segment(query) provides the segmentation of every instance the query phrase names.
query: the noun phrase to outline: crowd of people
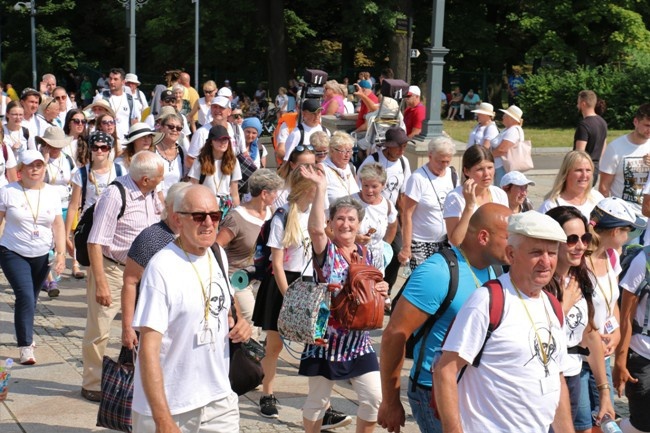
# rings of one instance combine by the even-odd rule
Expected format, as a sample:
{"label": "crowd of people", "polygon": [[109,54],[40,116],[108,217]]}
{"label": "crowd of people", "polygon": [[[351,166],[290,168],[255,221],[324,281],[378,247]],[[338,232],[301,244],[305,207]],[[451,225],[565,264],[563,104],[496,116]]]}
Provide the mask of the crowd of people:
{"label": "crowd of people", "polygon": [[[604,417],[614,417],[614,388],[630,400],[630,418],[620,422],[625,432],[650,432],[647,412],[650,356],[646,251],[641,249],[619,283],[627,243],[648,243],[645,218],[650,216],[650,103],[639,106],[634,118],[634,130],[608,144],[593,91],[581,91],[576,101],[583,118],[576,132],[574,150],[567,154],[543,203],[531,203],[526,194],[536,184],[519,171],[507,171],[501,158],[524,138],[522,110],[514,104],[498,109],[472,96],[470,110],[478,118],[458,168],[450,166],[457,147],[448,136],[435,137],[428,143],[427,162],[413,170],[403,152],[421,131],[424,111],[419,86],[409,86],[400,119],[355,167],[351,161],[356,138],[345,131],[329,132],[322,124],[322,114],[347,114],[348,85],[327,80],[324,99],[299,98],[291,108],[284,88],[277,99],[279,111],[300,111],[294,124],[282,124],[274,143],[278,172],[266,168],[268,151],[260,141],[262,121],[233,106],[233,90],[206,80],[200,99],[185,73],[157,87],[149,104],[135,75],[114,67],[86,109],[73,107],[65,89],[45,75],[43,91],[28,88],[7,105],[0,165],[0,218],[5,224],[0,243],[0,266],[16,297],[14,324],[21,365],[37,363],[33,331],[35,306],[41,290],[54,299],[60,292],[57,282],[69,255],[73,277],[88,281],[81,395],[89,401],[100,401],[102,364],[114,318],[122,311],[122,345],[138,349],[133,400],[134,432],[172,431],[239,431],[238,400],[229,383],[229,339],[236,343],[265,334],[260,414],[268,418],[282,417],[274,386],[283,339],[277,323],[284,297],[293,282],[316,280],[333,285],[345,285],[352,257],[365,250],[364,261],[382,272],[384,280],[374,286],[391,318],[383,332],[380,357],[374,350],[368,331],[347,329],[330,315],[325,344],[305,346],[297,373],[305,377],[310,388],[301,412],[306,433],[351,424],[352,417],[333,408],[329,398],[337,381],[350,381],[358,399],[356,432],[372,432],[377,425],[397,433],[406,421],[400,394],[400,374],[409,337],[414,336],[413,361],[407,397],[422,432],[465,431],[587,432]],[[379,101],[370,78],[363,75],[351,87],[358,99],[356,132],[363,132],[381,105],[391,106],[390,98]],[[233,289],[234,274],[252,267],[260,234],[267,225],[270,272]],[[94,217],[87,244],[88,268],[82,270],[72,235],[78,222],[89,211]],[[394,302],[391,294],[401,266],[408,266],[413,273]],[[493,120],[501,112],[501,133]],[[256,99],[268,98],[259,87]]]}

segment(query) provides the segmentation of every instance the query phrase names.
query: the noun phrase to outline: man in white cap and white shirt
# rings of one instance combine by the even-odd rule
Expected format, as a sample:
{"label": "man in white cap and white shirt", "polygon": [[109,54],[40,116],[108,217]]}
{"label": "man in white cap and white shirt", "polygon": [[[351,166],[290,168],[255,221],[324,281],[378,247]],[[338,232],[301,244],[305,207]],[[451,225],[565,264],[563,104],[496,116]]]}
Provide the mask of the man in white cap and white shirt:
{"label": "man in white cap and white shirt", "polygon": [[[560,224],[548,216],[534,211],[511,215],[508,225],[509,238],[506,253],[510,263],[510,272],[497,278],[498,284],[492,293],[484,286],[476,290],[460,309],[443,345],[441,358],[434,366],[434,384],[436,405],[445,432],[488,432],[499,431],[537,433],[547,433],[551,424],[556,432],[574,432],[567,387],[563,375],[568,357],[561,307],[556,298],[542,290],[551,280],[556,268],[560,242],[566,242],[566,235]],[[498,326],[489,335],[490,314],[497,310],[491,306],[500,293],[501,316]]]}
{"label": "man in white cap and white shirt", "polygon": [[[205,144],[211,128],[217,125],[222,125],[228,130],[235,155],[247,152],[246,148],[243,131],[239,125],[228,122],[228,117],[232,111],[229,99],[225,96],[215,96],[211,102],[210,111],[212,118],[211,122],[196,130],[192,137],[189,149],[185,159],[186,169],[190,168],[199,154],[201,149]],[[218,91],[220,92],[225,88],[222,88]]]}
{"label": "man in white cap and white shirt", "polygon": [[407,135],[410,139],[422,132],[422,125],[426,117],[426,113],[424,105],[421,102],[421,89],[417,86],[410,86],[405,99],[407,107],[404,112],[404,121],[406,128]]}
{"label": "man in white cap and white shirt", "polygon": [[282,156],[285,161],[288,161],[291,153],[296,146],[301,145],[310,145],[310,135],[318,131],[325,131],[329,135],[328,131],[323,128],[321,122],[321,118],[322,108],[320,102],[316,99],[305,99],[301,105],[302,112],[301,121],[286,137],[286,141],[282,140],[285,130],[281,131],[278,137],[278,146],[276,150],[277,154]]}
{"label": "man in white cap and white shirt", "polygon": [[149,107],[146,97],[142,91],[138,88],[141,83],[138,79],[137,75],[133,73],[127,73],[125,77],[125,92],[132,95],[136,110],[142,113],[145,109]]}

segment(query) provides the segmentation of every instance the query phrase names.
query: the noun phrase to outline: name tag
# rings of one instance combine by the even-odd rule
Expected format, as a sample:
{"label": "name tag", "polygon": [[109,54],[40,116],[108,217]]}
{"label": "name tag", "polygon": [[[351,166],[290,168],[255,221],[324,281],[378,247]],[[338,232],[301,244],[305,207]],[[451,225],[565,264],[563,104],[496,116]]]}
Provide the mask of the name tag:
{"label": "name tag", "polygon": [[560,387],[560,383],[559,376],[555,375],[556,376],[551,376],[543,378],[540,381],[542,395],[547,395],[547,394],[559,391]]}
{"label": "name tag", "polygon": [[610,316],[605,323],[604,326],[605,333],[610,334],[614,332],[618,327],[619,329],[619,324],[617,320],[614,316]]}

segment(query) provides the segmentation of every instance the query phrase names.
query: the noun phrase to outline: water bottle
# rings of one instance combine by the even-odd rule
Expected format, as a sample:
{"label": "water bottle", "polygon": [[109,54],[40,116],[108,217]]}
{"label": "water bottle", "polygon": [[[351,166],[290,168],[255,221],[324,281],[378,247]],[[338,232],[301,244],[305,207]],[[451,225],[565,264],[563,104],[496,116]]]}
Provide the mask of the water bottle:
{"label": "water bottle", "polygon": [[0,366],[0,393],[4,392],[7,388],[9,384],[10,375],[14,360],[11,358],[7,358],[4,363],[4,366]]}
{"label": "water bottle", "polygon": [[403,278],[407,278],[411,275],[412,271],[409,264],[408,263],[404,265],[402,265],[401,269],[400,274]]}
{"label": "water bottle", "polygon": [[622,431],[616,422],[611,418],[609,414],[605,414],[602,418],[600,422],[600,428],[603,433],[622,433]]}

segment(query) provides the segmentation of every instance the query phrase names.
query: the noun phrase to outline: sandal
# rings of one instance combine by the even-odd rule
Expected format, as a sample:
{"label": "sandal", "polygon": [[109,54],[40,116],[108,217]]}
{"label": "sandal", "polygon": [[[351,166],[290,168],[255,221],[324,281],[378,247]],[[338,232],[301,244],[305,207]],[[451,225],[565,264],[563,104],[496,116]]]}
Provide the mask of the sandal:
{"label": "sandal", "polygon": [[85,272],[81,271],[78,263],[75,263],[72,268],[72,276],[76,279],[82,279],[86,276]]}

